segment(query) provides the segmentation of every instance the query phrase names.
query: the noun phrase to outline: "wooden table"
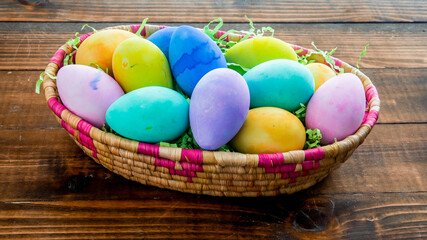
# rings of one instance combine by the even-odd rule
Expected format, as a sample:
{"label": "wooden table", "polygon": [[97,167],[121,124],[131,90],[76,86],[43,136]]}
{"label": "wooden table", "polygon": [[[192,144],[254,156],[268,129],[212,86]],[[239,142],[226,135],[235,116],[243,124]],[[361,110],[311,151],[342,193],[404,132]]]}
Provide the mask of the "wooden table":
{"label": "wooden table", "polygon": [[[52,0],[39,6],[19,4],[24,1],[0,0],[0,234],[0,238],[57,239],[192,238],[197,239],[310,239],[314,238],[373,239],[427,239],[427,32],[427,3],[423,0],[284,1],[193,0],[173,1],[134,1],[130,0],[68,1]],[[381,98],[381,109],[379,122],[365,141],[348,161],[326,179],[310,189],[288,196],[261,198],[223,198],[185,194],[143,185],[126,180],[98,165],[83,153],[56,121],[42,96],[34,93],[35,83],[54,52],[86,23],[98,29],[109,26],[142,22],[142,18],[149,17],[149,23],[173,25],[189,24],[200,28],[214,18],[222,17],[226,23],[225,29],[248,29],[244,14],[252,19],[257,27],[272,26],[276,31],[275,36],[291,43],[307,47],[314,41],[319,48],[329,50],[337,46],[336,57],[354,65],[365,45],[369,43],[370,48],[360,64],[361,70],[369,76],[377,87]]]}

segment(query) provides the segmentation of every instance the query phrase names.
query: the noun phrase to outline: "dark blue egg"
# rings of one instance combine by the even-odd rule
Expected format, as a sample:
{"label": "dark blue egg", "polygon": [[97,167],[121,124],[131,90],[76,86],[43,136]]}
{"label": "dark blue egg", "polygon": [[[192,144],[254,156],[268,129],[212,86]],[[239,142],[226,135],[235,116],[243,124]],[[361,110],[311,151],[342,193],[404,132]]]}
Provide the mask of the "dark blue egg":
{"label": "dark blue egg", "polygon": [[155,32],[146,39],[150,41],[153,43],[158,47],[159,47],[166,57],[168,58],[169,54],[169,49],[171,38],[177,27],[169,27],[157,31]]}
{"label": "dark blue egg", "polygon": [[201,31],[191,26],[181,26],[176,29],[172,36],[170,44],[169,55],[169,60],[173,75],[179,86],[187,95],[191,96],[194,88],[199,81],[205,74],[214,69],[227,67],[226,61],[224,55],[214,41]]}

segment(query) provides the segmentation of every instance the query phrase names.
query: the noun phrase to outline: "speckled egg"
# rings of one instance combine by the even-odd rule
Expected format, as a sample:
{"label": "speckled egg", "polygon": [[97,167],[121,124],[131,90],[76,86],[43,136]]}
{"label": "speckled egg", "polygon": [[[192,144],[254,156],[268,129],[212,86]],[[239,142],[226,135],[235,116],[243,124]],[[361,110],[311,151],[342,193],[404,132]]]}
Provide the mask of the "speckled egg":
{"label": "speckled egg", "polygon": [[194,88],[198,82],[205,74],[214,69],[219,68],[226,68],[227,66],[224,56],[218,46],[205,34],[196,28],[189,26],[181,26],[176,29],[172,36],[170,44],[169,57],[171,67],[173,75],[179,86],[187,95],[191,96]]}
{"label": "speckled egg", "polygon": [[288,111],[279,108],[269,107],[262,107],[249,110],[248,116],[241,129],[231,142],[232,147],[241,153],[251,153],[255,154],[284,152],[294,150],[301,150],[304,146],[306,137],[304,126],[298,118]]}
{"label": "speckled egg", "polygon": [[[262,63],[275,59],[289,59],[297,62],[297,55],[294,50],[290,45],[283,41],[279,39],[271,37],[253,37],[255,38],[248,39],[238,43],[229,49],[225,54],[227,62],[240,64],[241,66],[249,69],[254,67]],[[241,74],[245,74],[242,71]]]}
{"label": "speckled egg", "polygon": [[123,90],[119,85],[112,77],[100,70],[84,65],[73,64],[60,68],[57,74],[57,87],[60,98],[64,105],[71,111],[96,127],[101,128],[106,121],[105,115],[107,110],[113,102],[124,94]]}
{"label": "speckled egg", "polygon": [[233,70],[225,68],[219,68],[208,72],[198,83],[193,92],[190,107],[190,124],[195,139],[199,146],[207,150],[214,150],[224,145],[232,139],[243,125],[249,110],[249,102],[250,100],[248,87],[244,79],[240,74]]}
{"label": "speckled egg", "polygon": [[162,29],[155,32],[146,39],[148,40],[155,44],[164,54],[168,59],[169,57],[169,52],[170,42],[172,35],[178,27],[168,27],[163,29]]}
{"label": "speckled egg", "polygon": [[314,92],[314,81],[313,76],[307,67],[295,61],[284,59],[277,59],[259,64],[250,70],[243,76],[247,82],[249,87],[251,100],[250,103],[251,108],[264,107],[277,107],[292,112],[300,108],[300,103],[306,104]]}
{"label": "speckled egg", "polygon": [[161,50],[154,43],[142,38],[138,37],[128,39],[122,42],[116,49],[113,56],[113,70],[115,79],[121,86],[126,93],[143,87],[152,86],[160,86],[170,88],[173,86],[172,77],[167,59]]}
{"label": "speckled egg", "polygon": [[116,132],[124,137],[144,142],[153,143],[164,141],[170,141],[176,139],[186,131],[188,127],[189,104],[182,95],[175,91],[164,87],[151,86],[138,89],[126,94],[113,103],[108,109],[106,115],[106,119],[109,126]]}
{"label": "speckled egg", "polygon": [[325,82],[313,95],[307,106],[306,117],[305,121],[308,128],[313,129],[318,128],[322,134],[321,144],[330,144],[334,142],[335,138],[339,141],[352,134],[359,128],[363,120],[365,109],[366,100],[363,86],[360,80],[355,74],[349,73],[345,73],[332,78]]}

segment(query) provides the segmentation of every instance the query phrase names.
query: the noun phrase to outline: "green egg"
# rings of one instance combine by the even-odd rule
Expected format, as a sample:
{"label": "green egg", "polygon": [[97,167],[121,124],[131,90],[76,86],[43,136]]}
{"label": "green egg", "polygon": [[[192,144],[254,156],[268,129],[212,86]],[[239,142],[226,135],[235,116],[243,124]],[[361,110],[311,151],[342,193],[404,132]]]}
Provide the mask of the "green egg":
{"label": "green egg", "polygon": [[[232,47],[225,53],[225,57],[228,63],[235,63],[240,65],[245,68],[249,68],[250,69],[262,63],[266,62],[270,60],[279,59],[287,59],[297,61],[297,55],[294,50],[290,45],[283,41],[279,39],[271,37],[255,37],[238,43]],[[240,72],[241,74],[245,73]]]}

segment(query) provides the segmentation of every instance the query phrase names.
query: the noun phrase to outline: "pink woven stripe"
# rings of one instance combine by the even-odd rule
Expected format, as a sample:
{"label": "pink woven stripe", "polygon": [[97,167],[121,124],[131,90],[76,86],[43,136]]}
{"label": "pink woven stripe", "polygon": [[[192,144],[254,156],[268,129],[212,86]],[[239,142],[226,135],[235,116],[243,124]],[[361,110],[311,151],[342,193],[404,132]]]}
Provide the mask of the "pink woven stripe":
{"label": "pink woven stripe", "polygon": [[138,152],[143,154],[155,157],[158,157],[159,155],[159,147],[158,145],[154,145],[141,142],[139,142],[138,148]]}
{"label": "pink woven stripe", "polygon": [[77,125],[77,129],[81,132],[88,136],[90,136],[90,130],[91,130],[93,126],[87,122],[83,120],[80,120]]}
{"label": "pink woven stripe", "polygon": [[279,173],[290,172],[294,172],[296,168],[296,164],[284,164],[284,165],[273,167],[269,167],[265,168],[265,172],[268,173]]}
{"label": "pink woven stripe", "polygon": [[366,117],[362,123],[363,124],[368,124],[371,128],[375,125],[377,121],[379,116],[379,112],[375,110],[370,110]]}
{"label": "pink woven stripe", "polygon": [[304,170],[308,170],[317,169],[319,166],[319,160],[311,160],[309,161],[304,161],[302,164],[303,171]]}
{"label": "pink woven stripe", "polygon": [[267,168],[268,167],[278,166],[284,164],[284,157],[282,153],[275,153],[271,154],[258,154],[259,158],[259,162],[258,166],[261,167]]}
{"label": "pink woven stripe", "polygon": [[85,34],[79,37],[80,41],[81,42],[85,41],[87,38],[93,34],[93,32],[91,32],[86,34]]}
{"label": "pink woven stripe", "polygon": [[200,165],[199,165],[192,163],[184,162],[180,162],[181,165],[184,170],[192,171],[197,172],[202,172],[204,171],[202,166]]}
{"label": "pink woven stripe", "polygon": [[300,176],[302,174],[299,172],[285,172],[283,173],[282,174],[282,178],[285,179],[290,178],[291,180],[289,181],[294,182],[295,182],[295,178]]}
{"label": "pink woven stripe", "polygon": [[[136,33],[139,29],[141,25],[132,25],[130,26],[133,33]],[[146,27],[144,27],[141,32],[141,36],[145,37],[146,35]]]}
{"label": "pink woven stripe", "polygon": [[88,136],[81,132],[80,131],[79,136],[81,144],[93,151],[93,157],[97,158],[97,151],[94,145],[92,138],[88,137]]}
{"label": "pink woven stripe", "polygon": [[48,100],[48,104],[51,110],[60,118],[62,113],[66,108],[59,102],[57,98],[51,98]]}
{"label": "pink woven stripe", "polygon": [[300,49],[304,50],[298,53],[297,54],[297,55],[302,56],[307,54],[308,53],[308,49],[302,47],[297,45],[294,45],[293,47],[295,51],[296,51]]}
{"label": "pink woven stripe", "polygon": [[[97,151],[95,147],[92,139],[86,135],[84,133],[80,132],[78,141],[79,143],[93,151],[93,157],[97,158]],[[61,126],[65,129],[72,135],[74,136],[76,132],[76,130],[74,129],[67,123],[63,120],[61,120]]]}
{"label": "pink woven stripe", "polygon": [[176,162],[168,159],[158,158],[156,157],[154,164],[154,165],[163,167],[171,169],[174,169]]}
{"label": "pink woven stripe", "polygon": [[[343,66],[342,65],[342,61],[339,59],[332,56],[329,57],[335,61],[335,65],[339,67]],[[326,60],[325,63],[327,63]]]}
{"label": "pink woven stripe", "polygon": [[76,55],[77,51],[74,51],[72,55],[73,56],[72,59],[72,63],[75,64],[76,64]]}
{"label": "pink woven stripe", "polygon": [[[225,33],[225,31],[217,31],[216,36],[218,40],[222,35],[226,34]],[[229,36],[227,35],[223,40],[227,42],[229,41]]]}
{"label": "pink woven stripe", "polygon": [[62,67],[63,63],[63,59],[66,53],[65,52],[63,49],[60,49],[56,51],[56,52],[50,60],[49,62],[52,63],[54,63],[60,67],[58,68]]}
{"label": "pink woven stripe", "polygon": [[76,130],[74,129],[70,126],[69,125],[69,124],[65,122],[65,121],[61,119],[61,126],[65,129],[72,135],[74,136]]}
{"label": "pink woven stripe", "polygon": [[160,28],[158,29],[162,29],[170,27],[171,26],[167,26],[163,25],[158,27]]}
{"label": "pink woven stripe", "polygon": [[366,98],[367,102],[370,102],[374,97],[378,98],[379,97],[378,92],[375,86],[374,85],[370,85],[365,91]]}
{"label": "pink woven stripe", "polygon": [[320,160],[324,158],[325,157],[325,153],[323,148],[319,147],[317,148],[316,148],[304,150],[305,156],[305,160]]}
{"label": "pink woven stripe", "polygon": [[203,160],[203,151],[201,150],[196,149],[192,150],[188,149],[182,149],[181,157],[181,161],[186,162],[191,162],[197,164],[202,164]]}

